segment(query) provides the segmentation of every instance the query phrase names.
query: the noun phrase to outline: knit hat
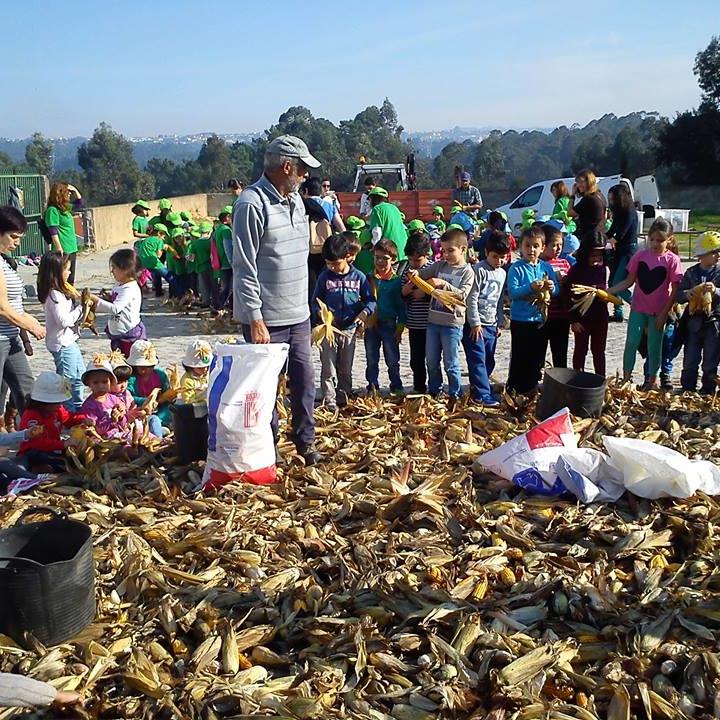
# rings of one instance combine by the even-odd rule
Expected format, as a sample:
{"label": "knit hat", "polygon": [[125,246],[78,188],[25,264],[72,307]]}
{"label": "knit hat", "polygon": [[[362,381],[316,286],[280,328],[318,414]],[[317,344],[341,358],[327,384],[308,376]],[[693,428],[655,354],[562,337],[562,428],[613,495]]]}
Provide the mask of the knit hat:
{"label": "knit hat", "polygon": [[697,236],[695,247],[695,256],[699,257],[713,252],[720,251],[720,232],[714,231],[707,231]]}
{"label": "knit hat", "polygon": [[187,368],[205,368],[210,366],[213,352],[211,346],[206,341],[198,340],[194,340],[187,347],[182,363]]}
{"label": "knit hat", "polygon": [[138,340],[132,345],[128,361],[129,365],[133,367],[153,367],[158,364],[158,360],[155,347],[152,342],[145,340]]}
{"label": "knit hat", "polygon": [[31,399],[39,402],[52,403],[61,403],[67,401],[72,397],[69,383],[67,379],[55,373],[48,371],[40,373],[33,383],[30,395]]}
{"label": "knit hat", "polygon": [[99,371],[105,372],[109,374],[113,383],[117,383],[117,379],[114,373],[112,365],[109,356],[103,353],[97,353],[87,366],[85,371],[82,375],[82,380],[86,385],[86,378],[89,373]]}
{"label": "knit hat", "polygon": [[172,205],[170,200],[164,198],[159,200],[158,206],[160,210],[171,209]]}

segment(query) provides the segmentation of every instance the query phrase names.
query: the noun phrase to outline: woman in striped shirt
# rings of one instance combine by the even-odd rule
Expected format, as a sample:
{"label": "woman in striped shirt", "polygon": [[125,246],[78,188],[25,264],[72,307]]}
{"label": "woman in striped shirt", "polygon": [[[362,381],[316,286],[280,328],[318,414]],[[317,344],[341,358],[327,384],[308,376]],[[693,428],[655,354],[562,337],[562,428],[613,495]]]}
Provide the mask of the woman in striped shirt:
{"label": "woman in striped shirt", "polygon": [[29,363],[20,338],[20,329],[25,330],[38,339],[45,338],[45,329],[36,319],[24,311],[22,302],[23,282],[16,270],[16,266],[10,255],[18,246],[27,227],[27,222],[21,212],[10,206],[1,206],[0,212],[0,375],[11,391],[15,404],[19,411],[23,411],[26,396],[31,390],[33,378]]}

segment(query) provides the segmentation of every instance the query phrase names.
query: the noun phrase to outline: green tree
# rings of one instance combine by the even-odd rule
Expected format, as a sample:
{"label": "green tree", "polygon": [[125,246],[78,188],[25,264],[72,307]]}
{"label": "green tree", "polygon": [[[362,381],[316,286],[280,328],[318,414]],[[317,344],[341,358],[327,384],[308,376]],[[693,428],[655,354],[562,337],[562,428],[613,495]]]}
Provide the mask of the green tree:
{"label": "green tree", "polygon": [[87,193],[91,202],[97,204],[108,204],[129,202],[141,197],[152,197],[154,193],[154,182],[152,174],[140,170],[133,156],[132,143],[106,123],[102,122],[94,132],[91,138],[78,148],[78,163],[86,174]]}
{"label": "green tree", "polygon": [[703,103],[715,109],[720,109],[720,37],[714,35],[707,47],[696,55],[693,71],[697,78],[703,97]]}
{"label": "green tree", "polygon": [[472,174],[476,184],[481,185],[485,188],[504,188],[504,167],[501,143],[501,135],[500,131],[494,131],[477,146],[472,162]]}
{"label": "green tree", "polygon": [[233,170],[230,148],[224,140],[214,134],[207,138],[199,152],[197,160],[197,191],[209,192],[222,189],[227,181],[231,177]]}
{"label": "green tree", "polygon": [[14,172],[14,164],[10,156],[5,153],[0,151],[0,173],[11,174]]}
{"label": "green tree", "polygon": [[252,145],[246,143],[236,142],[230,147],[230,156],[232,168],[231,176],[247,184],[255,180],[253,171],[255,160],[255,151]]}
{"label": "green tree", "polygon": [[433,160],[433,172],[436,183],[438,187],[448,188],[455,187],[455,170],[459,167],[469,167],[476,145],[472,140],[466,140],[462,143],[456,142],[452,142],[445,146],[437,157]]}
{"label": "green tree", "polygon": [[35,132],[32,136],[30,141],[25,148],[25,158],[27,163],[34,172],[43,175],[50,176],[53,168],[53,153],[54,147],[52,142],[44,137],[41,132]]}

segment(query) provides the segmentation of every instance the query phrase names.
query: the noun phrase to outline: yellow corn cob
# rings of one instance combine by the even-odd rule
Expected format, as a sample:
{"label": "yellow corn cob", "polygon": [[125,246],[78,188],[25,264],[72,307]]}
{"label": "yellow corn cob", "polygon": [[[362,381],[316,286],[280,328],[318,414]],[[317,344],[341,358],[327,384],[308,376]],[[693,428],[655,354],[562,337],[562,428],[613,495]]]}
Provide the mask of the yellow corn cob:
{"label": "yellow corn cob", "polygon": [[510,588],[516,582],[516,578],[515,574],[511,568],[505,567],[500,571],[498,576],[501,582]]}
{"label": "yellow corn cob", "polygon": [[411,280],[419,289],[435,298],[448,309],[452,311],[457,307],[465,307],[465,301],[454,293],[450,291],[435,288],[435,287],[421,278],[417,274],[411,275]]}
{"label": "yellow corn cob", "polygon": [[488,588],[488,583],[487,576],[483,576],[477,584],[474,589],[472,593],[473,599],[478,600],[482,600],[485,596],[487,592]]}
{"label": "yellow corn cob", "polygon": [[425,280],[421,278],[418,274],[414,274],[410,277],[413,284],[427,294],[432,295],[435,290],[434,286],[429,283]]}

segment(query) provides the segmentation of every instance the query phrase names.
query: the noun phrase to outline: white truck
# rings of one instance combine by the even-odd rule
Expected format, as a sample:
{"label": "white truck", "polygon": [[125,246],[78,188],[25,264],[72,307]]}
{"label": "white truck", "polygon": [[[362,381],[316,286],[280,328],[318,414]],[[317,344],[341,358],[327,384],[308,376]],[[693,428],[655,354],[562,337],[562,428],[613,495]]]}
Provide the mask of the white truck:
{"label": "white truck", "polygon": [[[599,188],[606,197],[610,188],[618,184],[626,184],[638,208],[639,227],[643,228],[643,222],[662,216],[670,220],[677,232],[687,231],[689,210],[668,210],[660,208],[660,200],[656,180],[653,175],[642,176],[637,178],[634,183],[620,174],[598,177]],[[562,179],[570,190],[576,180],[572,177],[567,178],[559,178],[537,182],[525,189],[509,203],[495,209],[507,213],[509,226],[514,229],[522,220],[522,212],[527,209],[534,209],[536,217],[552,214],[555,201],[550,189],[553,184]]]}

